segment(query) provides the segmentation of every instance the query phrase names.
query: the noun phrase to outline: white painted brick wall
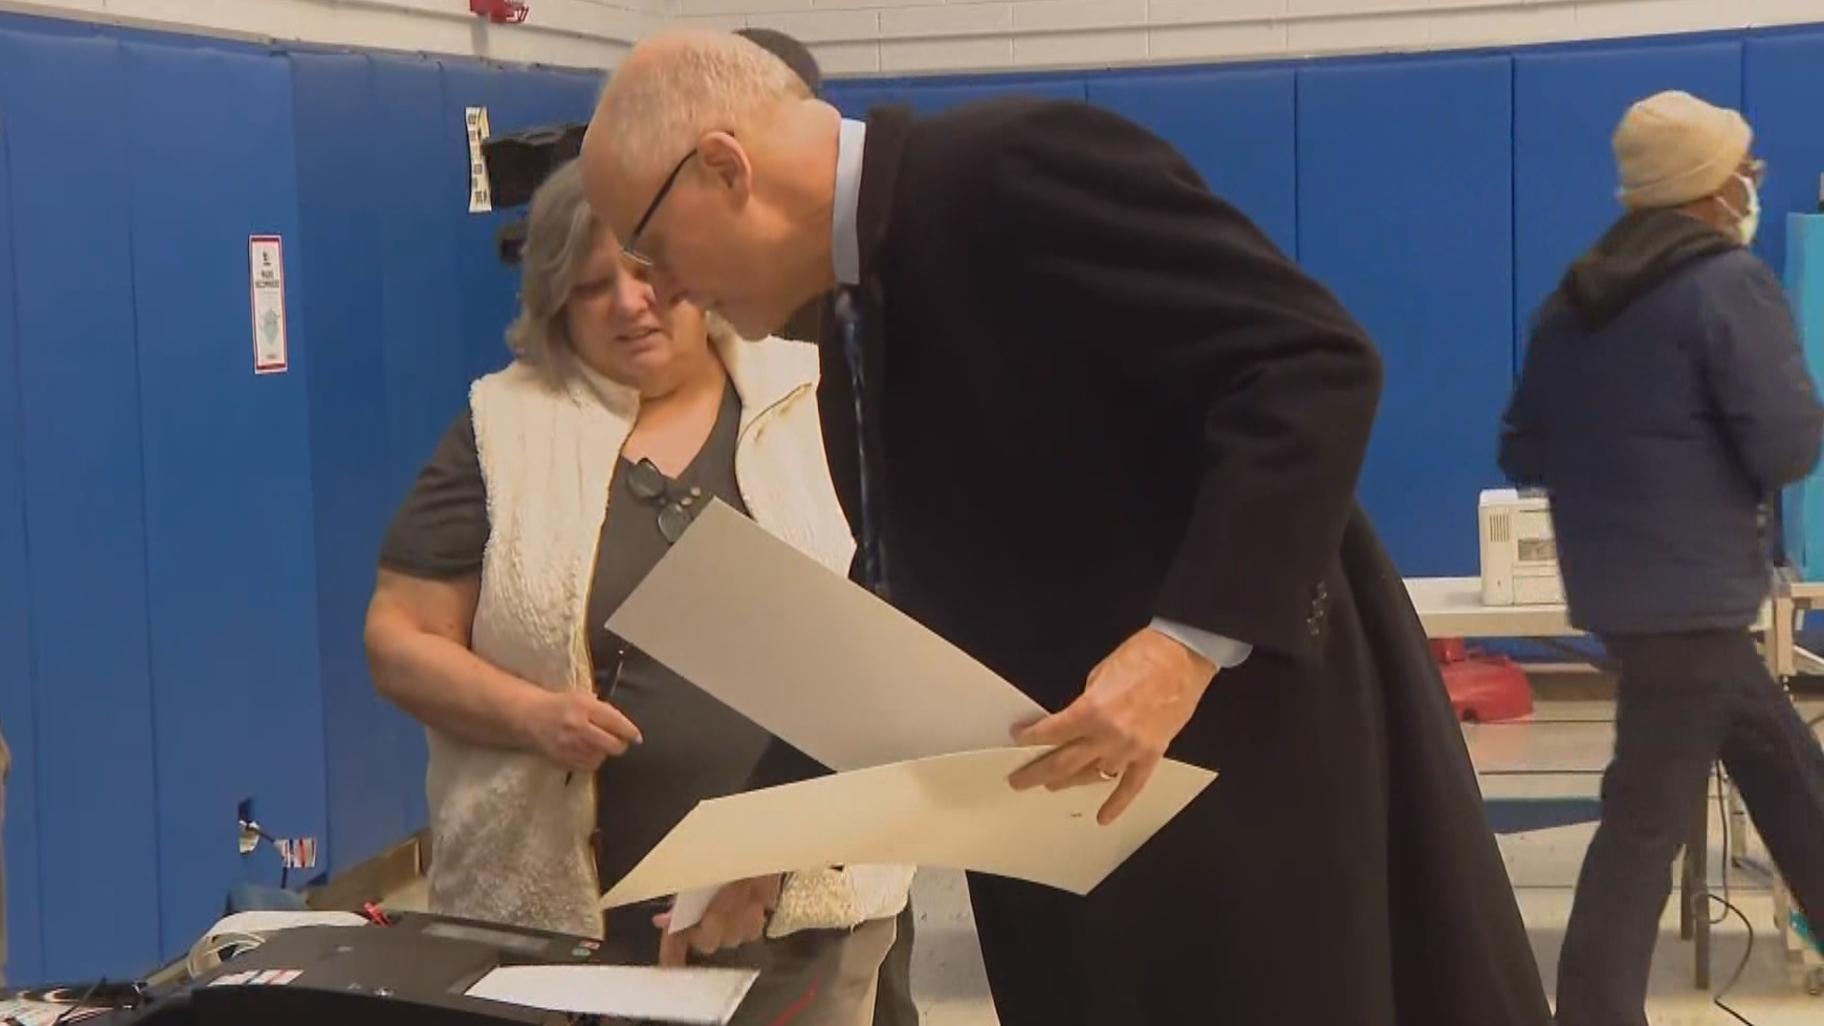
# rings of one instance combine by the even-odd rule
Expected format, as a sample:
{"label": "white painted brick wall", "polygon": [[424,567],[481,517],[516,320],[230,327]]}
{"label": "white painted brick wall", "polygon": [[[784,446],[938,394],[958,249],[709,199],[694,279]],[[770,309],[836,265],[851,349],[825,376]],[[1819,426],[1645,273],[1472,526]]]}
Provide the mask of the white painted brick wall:
{"label": "white painted brick wall", "polygon": [[1324,54],[1529,43],[1824,20],[1824,0],[531,0],[532,17],[524,27],[489,26],[467,15],[467,0],[0,0],[0,9],[233,35],[463,54],[565,65],[608,67],[637,39],[666,23],[685,22],[727,28],[766,24],[810,41],[830,74],[903,73],[1197,62]]}

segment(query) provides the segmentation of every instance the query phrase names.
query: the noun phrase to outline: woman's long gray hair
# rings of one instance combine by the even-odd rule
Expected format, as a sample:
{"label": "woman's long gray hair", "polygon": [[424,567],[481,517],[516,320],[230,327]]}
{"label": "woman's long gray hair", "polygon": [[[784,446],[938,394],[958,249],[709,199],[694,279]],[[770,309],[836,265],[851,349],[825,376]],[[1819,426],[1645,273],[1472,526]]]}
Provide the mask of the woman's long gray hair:
{"label": "woman's long gray hair", "polygon": [[534,194],[521,259],[520,310],[505,334],[509,348],[519,360],[556,374],[562,353],[570,347],[563,314],[583,266],[592,257],[599,225],[587,198],[580,161],[572,160],[550,175]]}

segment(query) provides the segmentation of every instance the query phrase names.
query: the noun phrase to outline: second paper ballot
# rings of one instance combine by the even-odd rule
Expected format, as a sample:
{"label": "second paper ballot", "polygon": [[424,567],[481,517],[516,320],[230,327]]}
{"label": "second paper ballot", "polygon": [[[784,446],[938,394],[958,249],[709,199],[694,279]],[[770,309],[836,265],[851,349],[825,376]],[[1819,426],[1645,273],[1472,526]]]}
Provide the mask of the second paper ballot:
{"label": "second paper ballot", "polygon": [[604,900],[611,907],[751,877],[821,865],[905,863],[982,871],[1086,894],[1216,779],[1209,771],[1166,760],[1131,809],[1114,826],[1099,826],[1095,813],[1115,785],[1015,793],[1006,778],[1043,751],[1007,747],[1012,729],[1045,716],[1046,710],[958,648],[720,503],[709,507],[608,622],[609,630],[814,759],[838,771],[834,776],[700,803]]}

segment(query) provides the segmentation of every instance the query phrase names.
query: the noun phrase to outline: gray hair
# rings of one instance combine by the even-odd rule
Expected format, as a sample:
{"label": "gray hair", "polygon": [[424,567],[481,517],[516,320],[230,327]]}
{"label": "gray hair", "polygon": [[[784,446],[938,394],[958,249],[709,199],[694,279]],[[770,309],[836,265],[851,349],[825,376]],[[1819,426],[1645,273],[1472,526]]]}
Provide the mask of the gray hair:
{"label": "gray hair", "polygon": [[[563,378],[575,353],[566,324],[565,309],[575,290],[581,270],[592,255],[603,228],[588,201],[579,160],[569,161],[549,176],[533,196],[521,259],[521,283],[518,313],[506,331],[507,346],[519,361],[546,371],[553,381]],[[738,337],[731,325],[714,313],[704,313],[708,339],[718,343],[729,343]]]}
{"label": "gray hair", "polygon": [[739,130],[779,101],[812,98],[810,88],[784,61],[751,40],[725,32],[687,29],[669,31],[641,45],[616,73],[604,93],[590,133],[613,143],[608,149],[615,168],[628,178],[659,175],[706,132]]}
{"label": "gray hair", "polygon": [[549,176],[534,194],[521,259],[520,311],[506,331],[507,345],[517,359],[557,375],[562,358],[554,358],[554,350],[567,350],[570,346],[563,312],[578,282],[582,266],[591,258],[600,228],[585,191],[580,161],[571,160]]}

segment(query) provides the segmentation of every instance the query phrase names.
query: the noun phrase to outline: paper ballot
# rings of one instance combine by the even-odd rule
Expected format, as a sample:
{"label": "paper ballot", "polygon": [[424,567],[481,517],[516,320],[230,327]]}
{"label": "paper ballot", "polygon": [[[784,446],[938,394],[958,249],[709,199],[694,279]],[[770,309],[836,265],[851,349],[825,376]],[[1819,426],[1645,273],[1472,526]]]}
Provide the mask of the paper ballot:
{"label": "paper ballot", "polygon": [[961,650],[723,504],[713,502],[610,619],[608,629],[729,706],[823,764],[839,772],[930,756],[1008,746],[1013,728],[1043,718],[1045,709]]}
{"label": "paper ballot", "polygon": [[1095,817],[1114,784],[1064,790],[1015,792],[1006,778],[1041,752],[1028,748],[1001,748],[933,757],[845,773],[701,803],[603,899],[610,908],[741,879],[823,865],[901,863],[974,870],[1026,880],[1085,895],[1212,782],[1216,774],[1180,763],[1165,761],[1128,811],[1114,825],[1101,826]]}
{"label": "paper ballot", "polygon": [[730,1021],[759,974],[750,970],[700,969],[671,969],[598,965],[531,965],[496,968],[479,979],[466,993],[471,997],[574,1014],[606,1016],[630,1020],[722,1026]]}
{"label": "paper ballot", "polygon": [[1114,784],[1052,792],[1014,792],[1006,778],[1043,751],[1010,747],[1012,728],[1043,718],[1045,709],[961,650],[721,503],[712,503],[611,618],[607,628],[710,694],[838,773],[834,776],[701,803],[602,901],[607,908],[674,894],[673,931],[696,924],[717,887],[729,881],[817,866],[875,863],[927,865],[984,871],[1086,894],[1212,782],[1214,773],[1170,761],[1163,763],[1141,796],[1116,824],[1103,828],[1095,819]]}

